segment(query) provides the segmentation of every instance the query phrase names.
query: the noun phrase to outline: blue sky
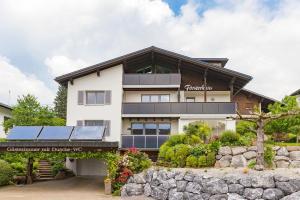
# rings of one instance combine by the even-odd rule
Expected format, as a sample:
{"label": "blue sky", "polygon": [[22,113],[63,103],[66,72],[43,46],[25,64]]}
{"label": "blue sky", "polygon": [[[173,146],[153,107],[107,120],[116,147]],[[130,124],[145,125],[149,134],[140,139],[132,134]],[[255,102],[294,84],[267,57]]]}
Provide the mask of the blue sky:
{"label": "blue sky", "polygon": [[[31,0],[22,1],[12,0],[2,0],[0,4],[0,70],[6,76],[0,80],[0,101],[7,103],[14,103],[18,95],[33,93],[45,104],[51,104],[56,91],[57,85],[53,80],[55,76],[88,66],[129,52],[153,45],[190,56],[199,57],[228,57],[230,60],[227,67],[253,76],[253,80],[246,87],[277,99],[299,88],[300,83],[294,72],[300,72],[294,64],[299,57],[296,52],[300,52],[300,29],[295,25],[300,23],[300,2],[296,0],[217,0],[213,1],[205,0],[166,0],[162,1],[134,0],[121,1],[113,0],[102,1],[92,0],[41,1]],[[274,74],[266,81],[264,75],[270,71]],[[8,90],[12,90],[11,102],[8,102]],[[280,69],[284,64],[286,68],[284,72]]]}

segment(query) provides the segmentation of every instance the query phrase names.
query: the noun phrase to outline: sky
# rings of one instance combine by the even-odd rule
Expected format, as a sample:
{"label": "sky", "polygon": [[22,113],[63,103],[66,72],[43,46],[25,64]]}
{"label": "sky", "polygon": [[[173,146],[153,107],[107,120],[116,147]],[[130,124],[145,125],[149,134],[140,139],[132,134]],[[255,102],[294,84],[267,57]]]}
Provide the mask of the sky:
{"label": "sky", "polygon": [[300,53],[300,0],[146,0],[22,0],[0,0],[0,102],[12,105],[16,103],[18,96],[29,93],[37,96],[40,102],[45,105],[52,105],[58,85],[53,79],[57,76],[66,73],[153,45],[162,48],[192,57],[224,57],[229,58],[227,68],[253,76],[253,80],[248,84],[246,88],[279,100],[285,96],[300,88],[300,65],[298,60]]}

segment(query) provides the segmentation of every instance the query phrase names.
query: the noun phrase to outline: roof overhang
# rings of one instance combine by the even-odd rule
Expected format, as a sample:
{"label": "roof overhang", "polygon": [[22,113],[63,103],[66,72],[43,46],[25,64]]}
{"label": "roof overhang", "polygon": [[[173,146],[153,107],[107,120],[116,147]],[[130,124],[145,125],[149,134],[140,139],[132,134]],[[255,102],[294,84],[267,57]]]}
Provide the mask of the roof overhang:
{"label": "roof overhang", "polygon": [[47,152],[51,153],[60,152],[70,153],[79,152],[94,152],[109,151],[118,150],[118,142],[96,141],[8,141],[6,142],[0,142],[0,152],[43,152],[47,153]]}
{"label": "roof overhang", "polygon": [[8,110],[12,110],[12,107],[8,105],[1,103],[0,102],[0,107],[2,107],[8,109]]}
{"label": "roof overhang", "polygon": [[291,96],[293,96],[300,95],[300,89],[297,90],[290,95]]}
{"label": "roof overhang", "polygon": [[187,63],[205,70],[222,74],[235,80],[237,87],[234,91],[237,91],[244,87],[252,78],[251,76],[218,66],[213,65],[213,64],[196,59],[176,53],[159,48],[152,46],[147,48],[115,58],[101,63],[72,72],[55,78],[55,82],[56,81],[61,84],[67,84],[68,82],[80,77],[106,69],[120,64],[124,64],[127,60],[150,53],[156,54],[160,54],[170,58],[178,60],[178,61]]}

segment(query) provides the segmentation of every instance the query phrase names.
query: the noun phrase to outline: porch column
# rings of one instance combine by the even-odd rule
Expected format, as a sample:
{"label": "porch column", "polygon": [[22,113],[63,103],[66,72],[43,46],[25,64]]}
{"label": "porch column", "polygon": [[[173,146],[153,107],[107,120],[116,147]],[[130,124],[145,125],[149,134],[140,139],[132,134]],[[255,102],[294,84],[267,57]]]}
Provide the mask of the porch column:
{"label": "porch column", "polygon": [[204,78],[203,76],[204,80],[203,79],[204,82],[204,102],[207,102],[207,72],[208,68],[207,67],[204,73]]}

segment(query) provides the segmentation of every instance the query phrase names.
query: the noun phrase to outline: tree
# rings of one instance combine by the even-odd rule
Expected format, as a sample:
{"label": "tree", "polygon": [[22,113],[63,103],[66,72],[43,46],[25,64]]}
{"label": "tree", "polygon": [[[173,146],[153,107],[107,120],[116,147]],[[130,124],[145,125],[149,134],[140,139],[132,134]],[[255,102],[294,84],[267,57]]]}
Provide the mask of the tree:
{"label": "tree", "polygon": [[53,109],[47,106],[41,106],[36,97],[32,95],[29,94],[18,98],[16,106],[13,107],[12,112],[12,117],[4,122],[4,127],[6,131],[14,126],[44,126],[42,125],[51,126],[60,126],[65,125],[65,120],[57,117]]}
{"label": "tree", "polygon": [[263,170],[264,168],[264,136],[265,134],[264,129],[267,123],[271,122],[274,120],[278,119],[282,119],[293,116],[299,116],[300,114],[300,110],[296,103],[295,105],[294,103],[294,99],[290,97],[286,97],[280,102],[275,102],[274,104],[269,106],[270,113],[265,113],[256,109],[254,109],[255,111],[253,112],[251,117],[245,117],[241,115],[237,111],[238,115],[235,119],[248,121],[256,124],[256,129],[252,131],[255,131],[257,135],[257,153],[256,164],[255,169],[259,170]]}
{"label": "tree", "polygon": [[66,119],[67,100],[67,88],[64,86],[60,85],[57,92],[56,96],[54,100],[54,105],[55,105],[54,109],[58,117],[65,119]]}

